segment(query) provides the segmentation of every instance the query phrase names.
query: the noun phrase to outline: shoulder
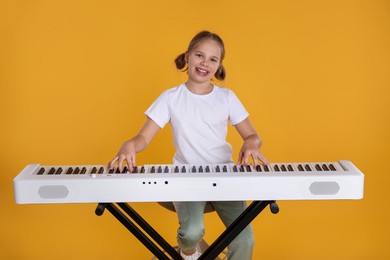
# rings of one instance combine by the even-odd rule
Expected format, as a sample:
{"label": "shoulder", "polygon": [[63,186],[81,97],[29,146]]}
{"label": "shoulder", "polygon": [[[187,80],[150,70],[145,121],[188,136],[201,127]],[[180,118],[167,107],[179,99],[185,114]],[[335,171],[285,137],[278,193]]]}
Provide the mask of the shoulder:
{"label": "shoulder", "polygon": [[167,89],[161,93],[158,99],[162,100],[167,99],[165,100],[169,100],[176,97],[181,95],[183,92],[183,86],[181,85]]}
{"label": "shoulder", "polygon": [[225,98],[230,101],[231,100],[236,98],[236,94],[232,90],[228,88],[222,87],[215,85],[215,89],[218,96]]}
{"label": "shoulder", "polygon": [[168,96],[170,97],[182,94],[184,91],[184,84],[181,84],[181,85],[174,87],[168,89],[161,93],[163,94],[160,95]]}

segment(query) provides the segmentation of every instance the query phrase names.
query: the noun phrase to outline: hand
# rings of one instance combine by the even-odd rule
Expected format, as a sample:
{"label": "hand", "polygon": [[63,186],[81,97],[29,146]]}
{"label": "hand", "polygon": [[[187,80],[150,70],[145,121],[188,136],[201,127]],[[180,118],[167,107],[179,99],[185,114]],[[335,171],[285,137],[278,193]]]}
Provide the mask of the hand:
{"label": "hand", "polygon": [[255,168],[258,164],[258,162],[259,162],[264,165],[265,165],[269,164],[268,160],[264,157],[264,155],[260,152],[258,147],[259,147],[255,142],[251,142],[251,140],[246,140],[243,145],[240,151],[238,161],[237,163],[240,164],[248,165],[249,163],[249,158],[251,157],[253,161]]}
{"label": "hand", "polygon": [[263,165],[269,164],[267,160],[261,153],[259,150],[262,144],[262,142],[260,138],[256,132],[253,126],[248,118],[239,123],[235,125],[237,130],[243,139],[244,143],[240,151],[238,160],[238,164],[243,164],[247,165],[250,157],[252,157],[255,168],[258,164],[258,160]]}
{"label": "hand", "polygon": [[118,163],[119,172],[123,172],[123,163],[125,160],[130,171],[132,171],[136,165],[136,153],[140,152],[146,148],[156,134],[160,130],[160,126],[148,117],[139,133],[131,139],[123,144],[119,151],[117,155],[108,165],[108,169],[112,169],[117,161]]}
{"label": "hand", "polygon": [[120,149],[117,155],[113,160],[109,162],[108,167],[108,169],[113,169],[116,162],[118,162],[118,167],[120,172],[122,172],[124,167],[123,168],[123,163],[125,160],[130,171],[134,171],[133,170],[136,165],[136,152],[134,144],[131,140],[126,142],[125,142]]}

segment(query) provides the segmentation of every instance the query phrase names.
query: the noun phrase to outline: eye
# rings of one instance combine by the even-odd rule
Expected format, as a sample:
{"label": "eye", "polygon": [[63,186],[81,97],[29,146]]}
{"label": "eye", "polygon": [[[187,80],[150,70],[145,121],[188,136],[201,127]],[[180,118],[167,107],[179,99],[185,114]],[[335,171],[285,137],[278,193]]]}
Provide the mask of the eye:
{"label": "eye", "polygon": [[198,57],[203,57],[203,55],[199,53],[196,53],[195,56]]}

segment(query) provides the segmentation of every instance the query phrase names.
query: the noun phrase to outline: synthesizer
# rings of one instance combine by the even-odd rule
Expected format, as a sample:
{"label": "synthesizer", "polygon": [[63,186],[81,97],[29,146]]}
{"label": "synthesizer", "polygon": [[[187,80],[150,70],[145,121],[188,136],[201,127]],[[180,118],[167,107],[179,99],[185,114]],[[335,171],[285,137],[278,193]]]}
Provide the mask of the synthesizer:
{"label": "synthesizer", "polygon": [[251,165],[217,164],[209,165],[183,165],[161,164],[138,166],[131,172],[126,168],[120,173],[118,168],[110,169],[102,165],[49,165],[31,164],[26,166],[14,179],[15,203],[22,204],[120,202],[206,201],[263,200],[320,200],[359,199],[363,198],[364,175],[352,162],[345,160],[336,162],[272,163],[255,167]]}

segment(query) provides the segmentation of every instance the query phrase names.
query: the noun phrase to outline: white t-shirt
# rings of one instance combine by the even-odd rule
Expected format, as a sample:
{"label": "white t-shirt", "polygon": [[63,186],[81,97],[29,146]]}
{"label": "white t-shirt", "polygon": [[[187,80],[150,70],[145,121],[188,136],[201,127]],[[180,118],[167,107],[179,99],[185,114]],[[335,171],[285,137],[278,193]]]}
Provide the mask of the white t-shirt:
{"label": "white t-shirt", "polygon": [[176,149],[174,157],[174,163],[191,164],[205,164],[228,163],[233,162],[232,157],[232,147],[226,140],[228,125],[228,120],[232,125],[236,125],[248,117],[248,113],[234,93],[228,89],[215,86],[210,94],[202,95],[197,95],[188,90],[185,84],[181,84],[180,86],[169,89],[163,92],[147,110],[145,114],[162,128],[170,121],[173,134],[174,145]]}

